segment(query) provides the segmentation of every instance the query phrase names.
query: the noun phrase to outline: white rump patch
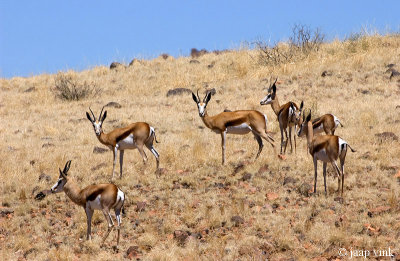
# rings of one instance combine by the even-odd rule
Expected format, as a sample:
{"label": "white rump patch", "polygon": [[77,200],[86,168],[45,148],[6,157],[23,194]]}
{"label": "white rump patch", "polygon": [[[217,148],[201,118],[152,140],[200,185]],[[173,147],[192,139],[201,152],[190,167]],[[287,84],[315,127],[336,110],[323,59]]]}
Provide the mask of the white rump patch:
{"label": "white rump patch", "polygon": [[243,135],[249,133],[252,129],[248,124],[244,123],[242,123],[242,124],[234,126],[231,126],[227,127],[227,133],[232,134],[236,134]]}
{"label": "white rump patch", "polygon": [[[339,148],[338,153],[339,157],[342,153],[342,152],[347,151],[347,142],[340,138],[338,138],[338,141],[339,145],[338,143]],[[344,144],[344,148],[343,146]]]}
{"label": "white rump patch", "polygon": [[340,121],[339,120],[336,116],[332,114],[333,118],[334,118],[335,128],[335,130],[338,126]]}

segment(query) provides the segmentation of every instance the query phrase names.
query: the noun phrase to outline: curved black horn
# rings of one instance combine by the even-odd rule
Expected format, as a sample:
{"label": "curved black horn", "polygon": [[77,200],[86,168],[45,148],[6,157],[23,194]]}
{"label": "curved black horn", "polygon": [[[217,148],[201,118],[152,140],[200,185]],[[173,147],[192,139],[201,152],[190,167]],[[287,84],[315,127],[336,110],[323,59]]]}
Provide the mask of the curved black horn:
{"label": "curved black horn", "polygon": [[102,108],[101,113],[100,111],[99,122],[101,119],[102,113],[105,106],[106,106],[105,104]]}
{"label": "curved black horn", "polygon": [[65,165],[63,172],[65,175],[66,175],[69,169],[71,164],[71,160],[68,160]]}
{"label": "curved black horn", "polygon": [[198,94],[199,90],[198,88],[197,91],[197,96],[199,103],[200,101],[199,92]]}
{"label": "curved black horn", "polygon": [[90,112],[91,112],[93,117],[93,121],[96,121],[95,115],[94,114],[90,107],[89,108]]}

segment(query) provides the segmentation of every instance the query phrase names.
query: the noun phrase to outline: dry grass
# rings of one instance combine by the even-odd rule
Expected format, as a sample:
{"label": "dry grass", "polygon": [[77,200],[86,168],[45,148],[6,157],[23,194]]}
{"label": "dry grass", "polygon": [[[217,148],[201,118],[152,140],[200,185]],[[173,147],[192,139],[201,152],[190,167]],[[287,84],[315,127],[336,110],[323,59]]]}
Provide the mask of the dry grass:
{"label": "dry grass", "polygon": [[[400,36],[395,35],[363,37],[342,42],[338,41],[322,45],[320,51],[299,62],[270,67],[261,66],[256,62],[257,52],[252,50],[237,50],[220,54],[210,53],[197,58],[200,63],[189,63],[190,57],[173,58],[136,61],[124,70],[111,71],[106,67],[97,67],[88,71],[67,73],[83,81],[94,82],[102,91],[98,96],[78,101],[61,101],[52,92],[56,75],[40,75],[28,78],[0,79],[0,137],[1,209],[11,208],[15,213],[0,217],[0,241],[3,260],[88,260],[94,255],[100,260],[124,259],[129,246],[138,246],[139,257],[148,260],[185,260],[286,259],[292,257],[305,261],[322,256],[328,259],[338,257],[338,248],[371,250],[389,248],[400,255],[399,181],[394,176],[400,169],[400,147],[398,141],[387,140],[381,141],[374,134],[389,131],[399,136],[400,120],[400,84],[395,79],[389,80],[385,65],[400,62]],[[271,75],[279,76],[278,94],[281,102],[304,100],[306,109],[312,108],[314,114],[335,113],[345,126],[335,132],[359,151],[347,155],[344,203],[335,201],[337,181],[333,179],[333,170],[328,166],[328,197],[323,194],[322,174],[318,178],[318,195],[309,197],[299,194],[298,187],[303,183],[313,184],[313,166],[311,158],[306,152],[306,142],[301,138],[296,154],[290,155],[283,161],[278,159],[277,153],[267,144],[257,162],[253,162],[258,147],[252,136],[227,136],[227,166],[221,166],[220,137],[204,127],[190,95],[165,97],[169,89],[180,87],[202,90],[215,88],[217,92],[208,106],[209,114],[213,115],[225,109],[257,109],[268,115],[270,130],[278,132],[278,124],[270,107],[260,107],[259,102],[266,93],[267,81]],[[108,117],[103,127],[107,130],[135,121],[146,121],[155,127],[160,143],[155,145],[161,155],[161,166],[167,170],[159,177],[154,175],[155,161],[151,155],[148,166],[144,166],[137,150],[125,153],[124,177],[113,181],[126,192],[128,199],[123,223],[120,252],[112,251],[116,234],[111,234],[105,247],[99,247],[101,237],[106,230],[106,222],[99,212],[94,217],[92,242],[85,242],[86,218],[83,210],[73,204],[64,194],[50,195],[40,202],[34,201],[32,192],[49,188],[58,176],[58,167],[63,167],[67,159],[73,160],[70,172],[82,185],[111,181],[111,153],[93,154],[93,146],[100,146],[84,113],[90,105],[98,114],[101,106],[111,101],[119,102],[123,108],[108,108]],[[194,233],[182,244],[172,236],[177,229]],[[380,206],[390,206],[390,211],[370,216],[368,211]],[[136,201],[148,203],[143,212],[135,212]],[[294,184],[282,185],[286,176],[299,180]],[[240,181],[245,172],[253,174],[250,180]],[[38,178],[41,173],[51,176],[51,182]],[[267,200],[266,193],[277,193],[277,199]],[[248,163],[235,174],[235,169],[240,162]],[[96,170],[90,170],[104,161],[107,165]],[[333,76],[321,77],[323,71],[331,71]],[[232,220],[232,216],[241,216],[243,223]]]}

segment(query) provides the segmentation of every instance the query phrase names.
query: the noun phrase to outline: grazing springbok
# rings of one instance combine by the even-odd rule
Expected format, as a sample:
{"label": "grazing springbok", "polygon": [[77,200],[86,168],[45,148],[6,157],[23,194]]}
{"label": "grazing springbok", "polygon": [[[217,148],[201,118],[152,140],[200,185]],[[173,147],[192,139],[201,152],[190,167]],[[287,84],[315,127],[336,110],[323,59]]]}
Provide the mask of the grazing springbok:
{"label": "grazing springbok", "polygon": [[226,112],[222,112],[213,116],[208,116],[206,109],[207,105],[211,98],[211,92],[207,92],[202,102],[201,102],[197,90],[197,97],[192,91],[192,97],[197,105],[199,114],[205,125],[213,131],[221,135],[222,143],[221,142],[222,150],[222,164],[225,164],[226,133],[243,135],[252,132],[259,146],[259,149],[256,156],[256,160],[258,158],[263,148],[263,143],[262,138],[269,142],[274,148],[273,139],[267,132],[267,116],[258,111],[252,110],[242,110]]}
{"label": "grazing springbok", "polygon": [[[307,138],[307,144],[309,152],[313,158],[315,174],[314,189],[314,193],[316,193],[317,173],[317,164],[318,160],[323,161],[323,172],[324,180],[325,194],[327,194],[326,181],[326,171],[327,163],[331,163],[336,172],[338,176],[338,193],[340,189],[340,181],[341,183],[341,195],[343,198],[344,176],[344,167],[347,150],[347,148],[350,148],[352,152],[356,152],[348,143],[338,136],[334,135],[313,136],[313,125],[311,121],[311,109],[309,114],[305,120],[303,114],[303,122],[300,127],[298,134],[298,136],[305,134]],[[336,161],[339,157],[340,160],[341,168],[341,171],[338,167]]]}
{"label": "grazing springbok", "polygon": [[[283,147],[284,145],[284,149],[283,154],[286,153],[287,144],[289,139],[291,149],[291,153],[293,152],[292,143],[292,129],[293,125],[296,134],[296,126],[300,123],[301,115],[303,108],[303,101],[301,102],[300,109],[295,102],[289,102],[281,106],[280,106],[276,92],[276,86],[277,78],[274,83],[269,87],[267,96],[266,96],[260,101],[260,105],[266,105],[270,104],[278,119],[281,135],[281,147],[280,154],[282,154]],[[296,136],[294,133],[293,137],[294,139],[295,151],[296,153]],[[286,139],[285,141],[283,133],[285,133]],[[289,138],[288,136],[287,129],[289,129]]]}
{"label": "grazing springbok", "polygon": [[124,151],[126,149],[137,149],[142,157],[145,165],[147,161],[147,156],[143,150],[143,146],[146,146],[153,154],[156,160],[156,171],[159,170],[159,154],[153,146],[154,139],[158,144],[154,128],[145,122],[136,122],[122,128],[117,128],[106,134],[102,129],[102,125],[107,115],[107,111],[102,115],[103,110],[105,106],[103,106],[97,121],[91,109],[89,109],[92,114],[93,118],[86,111],[86,115],[88,119],[92,124],[96,135],[99,141],[110,148],[113,152],[113,166],[112,175],[114,178],[114,173],[117,157],[118,149],[120,152],[120,178],[122,178],[122,174]]}
{"label": "grazing springbok", "polygon": [[326,114],[322,116],[317,118],[312,121],[313,127],[313,131],[314,135],[320,133],[325,132],[325,133],[330,135],[334,135],[334,133],[339,124],[343,127],[342,123],[340,121],[335,115],[331,114]]}
{"label": "grazing springbok", "polygon": [[[64,191],[67,196],[76,204],[83,207],[85,210],[87,218],[87,240],[91,240],[91,220],[95,209],[102,211],[108,224],[108,230],[103,238],[102,243],[103,244],[114,226],[110,211],[112,208],[115,212],[117,223],[117,230],[118,234],[117,239],[117,247],[119,243],[121,222],[121,211],[124,205],[125,195],[115,184],[102,184],[90,185],[83,189],[80,189],[75,181],[69,177],[68,173],[71,163],[70,159],[65,165],[64,170],[59,169],[59,173],[60,173],[58,181],[51,187],[50,193],[59,193]],[[36,196],[37,199],[41,199],[46,195],[42,192]]]}

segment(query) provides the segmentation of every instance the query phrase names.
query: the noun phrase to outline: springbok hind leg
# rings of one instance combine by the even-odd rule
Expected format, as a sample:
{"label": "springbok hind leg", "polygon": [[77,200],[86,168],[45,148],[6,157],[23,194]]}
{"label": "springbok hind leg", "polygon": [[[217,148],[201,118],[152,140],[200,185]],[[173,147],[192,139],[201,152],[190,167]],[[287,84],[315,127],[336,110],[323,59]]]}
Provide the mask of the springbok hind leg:
{"label": "springbok hind leg", "polygon": [[102,240],[102,244],[104,244],[105,241],[112,230],[114,225],[113,223],[109,209],[105,208],[102,211],[107,221],[108,225],[108,229],[105,235]]}
{"label": "springbok hind leg", "polygon": [[258,158],[263,148],[263,144],[262,139],[257,133],[253,132],[254,137],[256,140],[259,146],[259,148],[257,154],[255,158],[256,159]]}

